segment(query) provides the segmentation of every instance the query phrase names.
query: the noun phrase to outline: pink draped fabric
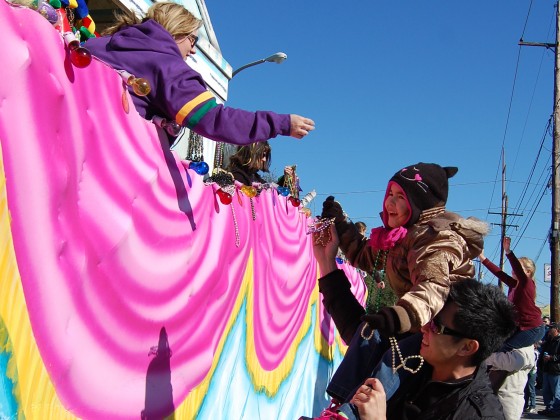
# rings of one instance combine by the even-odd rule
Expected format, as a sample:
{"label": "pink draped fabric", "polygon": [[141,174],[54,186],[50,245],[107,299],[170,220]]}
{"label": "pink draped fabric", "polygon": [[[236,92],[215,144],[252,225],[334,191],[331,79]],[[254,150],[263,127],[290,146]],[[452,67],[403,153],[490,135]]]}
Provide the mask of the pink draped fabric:
{"label": "pink draped fabric", "polygon": [[[84,70],[72,67],[60,36],[46,20],[32,10],[11,7],[0,1],[3,40],[0,49],[4,64],[0,67],[0,140],[3,153],[15,251],[32,328],[40,353],[61,401],[78,416],[88,418],[136,418],[144,405],[149,349],[157,345],[161,327],[165,327],[172,352],[170,363],[174,405],[178,406],[207,375],[229,324],[237,316],[235,303],[244,298],[243,279],[251,251],[253,257],[254,338],[259,365],[265,370],[274,370],[288,354],[310,308],[310,298],[316,286],[316,266],[309,237],[305,234],[307,218],[272,189],[253,199],[256,220],[252,220],[250,200],[238,190],[230,207],[221,203],[215,194],[217,185],[205,186],[201,178],[164,146],[152,124],[140,118],[130,101],[131,112],[125,114],[121,101],[122,81],[115,72],[96,60]],[[324,336],[332,343],[333,327],[329,321],[321,323]],[[354,271],[350,274],[362,300],[364,289]],[[237,230],[241,245],[235,246]]]}

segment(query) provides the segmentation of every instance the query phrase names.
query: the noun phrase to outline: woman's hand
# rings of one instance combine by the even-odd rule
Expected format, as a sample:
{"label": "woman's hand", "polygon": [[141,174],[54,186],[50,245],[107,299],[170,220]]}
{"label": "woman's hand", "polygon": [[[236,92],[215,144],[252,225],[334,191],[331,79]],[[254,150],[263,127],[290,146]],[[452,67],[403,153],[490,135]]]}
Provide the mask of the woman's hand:
{"label": "woman's hand", "polygon": [[290,114],[290,136],[295,138],[300,139],[307,135],[311,131],[315,129],[315,124],[313,120],[294,114]]}
{"label": "woman's hand", "polygon": [[361,420],[386,420],[386,395],[383,387],[380,381],[374,378],[368,378],[360,388],[359,387],[354,396],[350,402],[356,406],[360,415]]}
{"label": "woman's hand", "polygon": [[503,240],[503,245],[505,253],[508,254],[511,252],[511,238],[506,236],[505,236]]}
{"label": "woman's hand", "polygon": [[[339,239],[333,223],[327,229],[329,230],[313,233],[313,252],[318,263],[321,276],[324,276],[338,269],[335,260],[338,251]],[[330,235],[330,241],[325,243],[322,239],[324,239]]]}
{"label": "woman's hand", "polygon": [[480,253],[478,259],[479,257],[480,262],[483,262],[486,258],[484,254],[483,248]]}

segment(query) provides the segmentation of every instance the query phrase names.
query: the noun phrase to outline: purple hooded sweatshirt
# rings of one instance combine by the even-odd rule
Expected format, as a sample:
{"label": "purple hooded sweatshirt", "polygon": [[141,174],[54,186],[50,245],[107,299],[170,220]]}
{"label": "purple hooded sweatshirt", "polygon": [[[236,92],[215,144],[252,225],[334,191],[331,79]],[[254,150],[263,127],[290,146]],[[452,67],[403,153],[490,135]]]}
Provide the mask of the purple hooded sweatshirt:
{"label": "purple hooded sweatshirt", "polygon": [[127,27],[110,36],[89,39],[85,45],[92,54],[117,70],[125,70],[137,77],[147,78],[151,86],[151,92],[145,97],[137,96],[128,88],[137,110],[145,119],[150,119],[156,115],[176,122],[207,138],[217,141],[241,145],[267,140],[278,135],[290,135],[290,115],[265,111],[252,112],[226,107],[216,103],[216,99],[208,89],[201,75],[189,67],[183,59],[174,39],[160,24],[150,19],[143,23]]}

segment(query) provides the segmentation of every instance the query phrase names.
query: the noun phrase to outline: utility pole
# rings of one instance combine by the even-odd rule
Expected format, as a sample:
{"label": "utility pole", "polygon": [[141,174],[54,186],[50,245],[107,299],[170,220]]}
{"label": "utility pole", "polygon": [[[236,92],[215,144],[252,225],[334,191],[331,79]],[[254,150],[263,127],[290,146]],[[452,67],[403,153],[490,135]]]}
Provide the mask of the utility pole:
{"label": "utility pole", "polygon": [[[505,187],[506,175],[505,150],[502,147],[502,202],[501,213],[497,213],[489,212],[491,214],[501,214],[501,223],[499,224],[501,228],[500,241],[500,254],[499,267],[503,272],[504,264],[504,253],[503,242],[506,232],[506,227],[519,227],[516,225],[507,225],[507,216],[522,216],[519,214],[508,214],[508,198]],[[498,284],[502,292],[504,287],[502,281],[498,279]],[[494,222],[493,225],[497,225]]]}
{"label": "utility pole", "polygon": [[[506,149],[502,148],[502,213],[500,243],[500,268],[503,272],[504,264],[504,252],[503,241],[505,237],[508,205],[508,198],[505,189],[506,168],[505,157],[505,150]],[[503,289],[503,283],[499,280],[499,286],[502,291]]]}
{"label": "utility pole", "polygon": [[551,257],[551,292],[550,299],[551,319],[554,323],[560,321],[559,302],[559,289],[560,273],[559,269],[560,247],[559,239],[560,201],[560,175],[559,171],[560,133],[560,116],[558,110],[558,101],[560,98],[560,76],[559,71],[560,59],[559,55],[560,33],[560,0],[556,4],[556,34],[555,43],[526,43],[521,40],[519,45],[536,46],[549,48],[555,50],[554,83],[553,124],[552,170],[552,215],[550,241]]}
{"label": "utility pole", "polygon": [[551,236],[551,268],[552,272],[550,305],[551,309],[551,319],[556,323],[559,319],[559,261],[560,251],[558,234],[559,230],[560,201],[559,192],[559,185],[560,181],[559,167],[560,119],[558,108],[558,100],[560,97],[560,83],[559,66],[560,62],[559,57],[560,49],[558,49],[560,33],[560,0],[557,2],[556,25],[555,63],[554,76],[554,94],[553,117],[553,135],[552,170],[552,213]]}

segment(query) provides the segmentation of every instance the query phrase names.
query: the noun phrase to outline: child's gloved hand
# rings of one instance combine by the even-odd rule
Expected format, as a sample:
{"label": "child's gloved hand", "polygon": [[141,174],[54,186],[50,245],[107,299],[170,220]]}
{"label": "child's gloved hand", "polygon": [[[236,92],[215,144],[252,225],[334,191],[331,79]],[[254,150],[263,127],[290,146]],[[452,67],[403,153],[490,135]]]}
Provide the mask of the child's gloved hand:
{"label": "child's gloved hand", "polygon": [[362,316],[361,319],[362,321],[367,322],[372,329],[377,329],[380,335],[387,337],[394,336],[399,332],[400,328],[400,324],[398,316],[396,312],[392,309],[388,307],[384,307],[376,313]]}
{"label": "child's gloved hand", "polygon": [[334,218],[336,223],[343,222],[346,218],[342,209],[341,205],[337,202],[333,196],[328,196],[323,204],[323,208],[321,216],[323,218]]}

